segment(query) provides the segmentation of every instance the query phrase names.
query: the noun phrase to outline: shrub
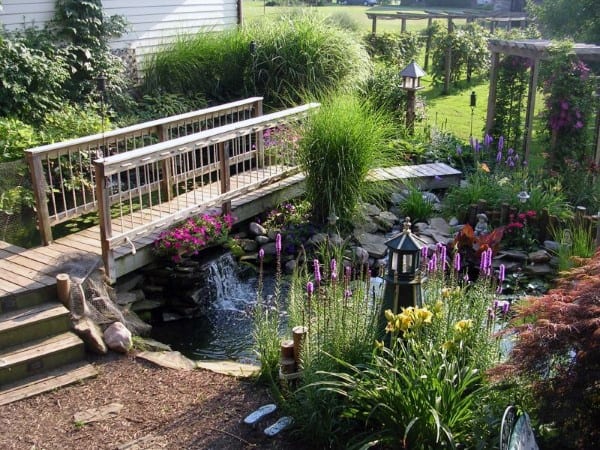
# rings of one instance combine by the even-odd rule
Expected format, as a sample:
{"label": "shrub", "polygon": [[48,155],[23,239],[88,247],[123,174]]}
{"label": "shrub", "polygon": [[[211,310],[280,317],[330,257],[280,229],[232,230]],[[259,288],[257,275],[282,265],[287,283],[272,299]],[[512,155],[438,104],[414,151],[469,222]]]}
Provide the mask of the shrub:
{"label": "shrub", "polygon": [[230,215],[216,216],[208,214],[204,214],[198,217],[189,219],[182,225],[165,231],[161,233],[154,243],[154,250],[157,255],[163,257],[168,257],[174,262],[180,262],[182,258],[197,255],[199,251],[210,245],[225,242],[233,224],[233,219]]}
{"label": "shrub", "polygon": [[374,109],[385,111],[399,119],[403,119],[406,114],[406,92],[401,86],[402,81],[398,69],[392,66],[377,65],[371,76],[365,81],[364,86],[361,90],[361,95],[366,101],[370,102]]}
{"label": "shrub", "polygon": [[368,171],[373,168],[388,165],[393,157],[387,154],[388,139],[392,134],[391,122],[383,114],[372,109],[364,102],[348,95],[339,95],[325,102],[314,115],[309,117],[300,141],[299,158],[300,164],[306,175],[306,190],[307,198],[312,205],[315,219],[320,223],[326,223],[329,216],[338,216],[342,226],[350,224],[358,202],[368,196],[371,186],[367,179]]}
{"label": "shrub", "polygon": [[60,110],[49,112],[43,118],[40,128],[41,135],[44,143],[51,143],[98,133],[110,129],[111,125],[107,117],[103,118],[99,110],[96,105],[92,104],[77,105],[65,103]]}
{"label": "shrub", "polygon": [[366,50],[372,58],[379,60],[388,65],[396,68],[405,66],[417,57],[421,48],[419,36],[414,33],[401,33],[403,34],[383,32],[385,33],[375,34],[371,33],[365,36]]}
{"label": "shrub", "polygon": [[40,144],[39,136],[35,132],[32,126],[26,124],[15,118],[0,118],[0,162],[10,161],[20,159],[24,157],[24,150],[34,147]]}

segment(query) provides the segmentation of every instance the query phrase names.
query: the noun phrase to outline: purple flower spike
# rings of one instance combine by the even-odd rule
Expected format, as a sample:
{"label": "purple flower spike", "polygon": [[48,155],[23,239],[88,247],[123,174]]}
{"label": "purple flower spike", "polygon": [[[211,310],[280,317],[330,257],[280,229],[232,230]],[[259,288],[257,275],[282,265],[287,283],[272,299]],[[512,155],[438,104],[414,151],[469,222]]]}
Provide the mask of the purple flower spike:
{"label": "purple flower spike", "polygon": [[498,145],[498,151],[501,152],[503,150],[504,146],[504,136],[500,136],[499,138]]}
{"label": "purple flower spike", "polygon": [[281,234],[279,233],[276,235],[275,246],[277,254],[280,254],[282,249],[282,241]]}
{"label": "purple flower spike", "polygon": [[351,297],[352,295],[352,291],[348,289],[344,291],[344,297],[347,299]]}
{"label": "purple flower spike", "polygon": [[497,163],[501,163],[502,159],[502,152],[500,149],[497,153],[496,157],[496,161]]}
{"label": "purple flower spike", "polygon": [[335,259],[332,259],[330,262],[330,267],[332,275],[337,272],[337,263]]}
{"label": "purple flower spike", "polygon": [[309,298],[311,297],[314,291],[314,287],[313,283],[309,281],[306,286],[307,293]]}
{"label": "purple flower spike", "polygon": [[351,278],[352,270],[351,266],[346,266],[345,270],[345,274],[346,278],[350,279]]}
{"label": "purple flower spike", "polygon": [[453,264],[454,268],[458,273],[461,269],[461,256],[459,252],[457,251],[454,256],[454,259]]}
{"label": "purple flower spike", "polygon": [[456,149],[456,153],[458,156],[462,155],[462,151],[463,151],[461,146],[459,145],[457,145]]}
{"label": "purple flower spike", "polygon": [[440,261],[442,270],[445,268],[447,255],[447,249],[445,245],[442,245],[440,248]]}
{"label": "purple flower spike", "polygon": [[424,259],[426,259],[428,255],[428,248],[429,247],[425,246],[421,248],[421,257]]}
{"label": "purple flower spike", "polygon": [[499,282],[502,283],[505,279],[505,265],[503,264],[502,263],[499,267]]}
{"label": "purple flower spike", "polygon": [[321,280],[321,276],[319,260],[318,259],[314,259],[313,263],[314,269],[314,275],[315,281],[318,285],[319,284]]}
{"label": "purple flower spike", "polygon": [[473,150],[475,150],[475,141],[472,135],[470,138],[470,145]]}
{"label": "purple flower spike", "polygon": [[265,254],[264,249],[261,248],[258,253],[259,259],[262,261],[264,258]]}
{"label": "purple flower spike", "polygon": [[490,145],[493,141],[493,137],[491,135],[487,134],[486,134],[484,138],[484,143],[486,147],[489,147]]}
{"label": "purple flower spike", "polygon": [[430,262],[429,260],[430,268],[430,272],[433,272],[437,270],[437,254],[435,253],[433,253]]}

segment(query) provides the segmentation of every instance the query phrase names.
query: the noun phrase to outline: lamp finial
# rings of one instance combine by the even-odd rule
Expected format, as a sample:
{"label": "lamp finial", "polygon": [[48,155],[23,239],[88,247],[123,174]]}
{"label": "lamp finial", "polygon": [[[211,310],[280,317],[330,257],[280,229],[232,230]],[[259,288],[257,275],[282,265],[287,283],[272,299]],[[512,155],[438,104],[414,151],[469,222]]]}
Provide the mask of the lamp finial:
{"label": "lamp finial", "polygon": [[406,233],[410,233],[411,231],[411,226],[410,217],[406,216],[403,223],[403,232]]}

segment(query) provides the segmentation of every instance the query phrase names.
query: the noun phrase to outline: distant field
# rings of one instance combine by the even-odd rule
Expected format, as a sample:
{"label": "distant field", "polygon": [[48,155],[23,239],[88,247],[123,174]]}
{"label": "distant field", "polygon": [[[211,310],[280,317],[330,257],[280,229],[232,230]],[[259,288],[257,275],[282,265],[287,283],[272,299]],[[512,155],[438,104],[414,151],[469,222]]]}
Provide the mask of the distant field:
{"label": "distant field", "polygon": [[[390,12],[403,11],[415,13],[423,13],[423,9],[406,7],[369,7],[357,5],[344,5],[334,4],[327,6],[314,7],[304,6],[265,6],[265,2],[260,0],[244,0],[243,6],[244,10],[244,19],[250,21],[262,18],[276,18],[281,15],[292,11],[304,9],[312,9],[325,16],[340,14],[346,14],[356,21],[364,32],[370,32],[372,28],[372,21],[367,18],[366,12]],[[400,32],[401,24],[401,20],[385,20],[379,19],[377,22],[377,32]],[[411,20],[407,22],[407,31],[412,31],[416,32],[425,29],[427,25],[427,19],[421,20]],[[455,24],[459,25],[464,23],[464,20],[454,20]],[[452,8],[443,8],[444,11],[452,11]],[[439,20],[445,24],[446,20]]]}

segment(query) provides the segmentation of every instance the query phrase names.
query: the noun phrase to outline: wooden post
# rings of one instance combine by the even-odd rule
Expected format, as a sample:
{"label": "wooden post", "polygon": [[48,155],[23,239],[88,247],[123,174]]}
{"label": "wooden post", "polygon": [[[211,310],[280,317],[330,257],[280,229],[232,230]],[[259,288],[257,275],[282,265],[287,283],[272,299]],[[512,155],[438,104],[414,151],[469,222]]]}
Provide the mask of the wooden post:
{"label": "wooden post", "polygon": [[509,204],[505,202],[501,204],[500,215],[500,225],[504,225],[508,224]]}
{"label": "wooden post", "polygon": [[[445,67],[445,71],[444,86],[443,93],[448,95],[450,87],[451,70],[452,60],[452,50],[450,44],[446,50]],[[453,26],[452,19],[448,17],[448,35],[452,34],[453,30]]]}
{"label": "wooden post", "polygon": [[[168,158],[161,161],[160,165],[161,165],[162,178],[160,182],[161,186],[161,194],[162,198],[166,201],[172,200],[173,195],[171,187],[172,185],[172,173],[171,158]],[[167,126],[165,125],[159,126],[158,135],[159,142],[163,142],[168,140],[167,131]]]}
{"label": "wooden post", "polygon": [[543,243],[544,239],[545,241],[550,234],[549,226],[550,228],[549,215],[549,210],[546,208],[542,208],[541,215],[538,222],[539,226],[539,234],[538,239],[540,243]]}
{"label": "wooden post", "polygon": [[109,191],[106,186],[107,181],[105,174],[103,162],[94,162],[96,178],[96,194],[98,206],[98,211],[100,230],[100,234],[102,254],[106,276],[113,283],[116,279],[116,273],[114,265],[114,253],[110,246],[109,240],[112,236],[112,228],[110,210],[110,204]]}
{"label": "wooden post", "polygon": [[377,19],[376,15],[372,15],[372,34],[375,35],[376,33],[377,23]]}
{"label": "wooden post", "polygon": [[531,69],[526,114],[525,126],[524,153],[523,161],[529,162],[529,158],[531,147],[534,112],[538,78],[540,61],[534,58]]}
{"label": "wooden post", "polygon": [[406,31],[406,19],[404,16],[401,20],[401,33],[405,33]]}
{"label": "wooden post", "polygon": [[294,360],[299,368],[301,364],[301,355],[303,346],[306,339],[306,336],[308,332],[308,328],[304,326],[297,326],[292,329],[293,337],[293,344]]}
{"label": "wooden post", "polygon": [[48,200],[46,196],[46,184],[43,167],[40,157],[29,152],[27,152],[27,159],[29,167],[36,206],[39,231],[43,244],[47,246],[53,241],[52,232],[50,222],[48,206]]}
{"label": "wooden post", "polygon": [[477,204],[471,204],[468,210],[467,218],[467,222],[472,226],[474,226],[477,222]]}
{"label": "wooden post", "polygon": [[57,297],[60,302],[66,307],[70,310],[70,278],[68,274],[64,273],[56,274]]}
{"label": "wooden post", "polygon": [[431,34],[431,28],[433,20],[430,16],[428,19],[428,33],[426,43],[424,61],[424,71],[427,72],[428,68],[429,59],[431,46],[432,37]]}
{"label": "wooden post", "polygon": [[[224,194],[230,191],[230,173],[229,158],[225,148],[225,142],[219,142],[217,145],[220,164],[220,174],[221,194]],[[223,214],[227,214],[231,212],[231,201],[225,201],[222,206],[222,210]]]}
{"label": "wooden post", "polygon": [[488,103],[486,121],[485,133],[490,135],[494,125],[494,121],[496,102],[496,96],[498,75],[499,61],[500,56],[499,52],[493,52],[492,54],[490,72],[490,83],[488,99]]}
{"label": "wooden post", "polygon": [[296,372],[297,365],[294,356],[294,340],[286,340],[281,342],[281,347],[280,345],[281,353],[280,364],[282,374],[290,374]]}

